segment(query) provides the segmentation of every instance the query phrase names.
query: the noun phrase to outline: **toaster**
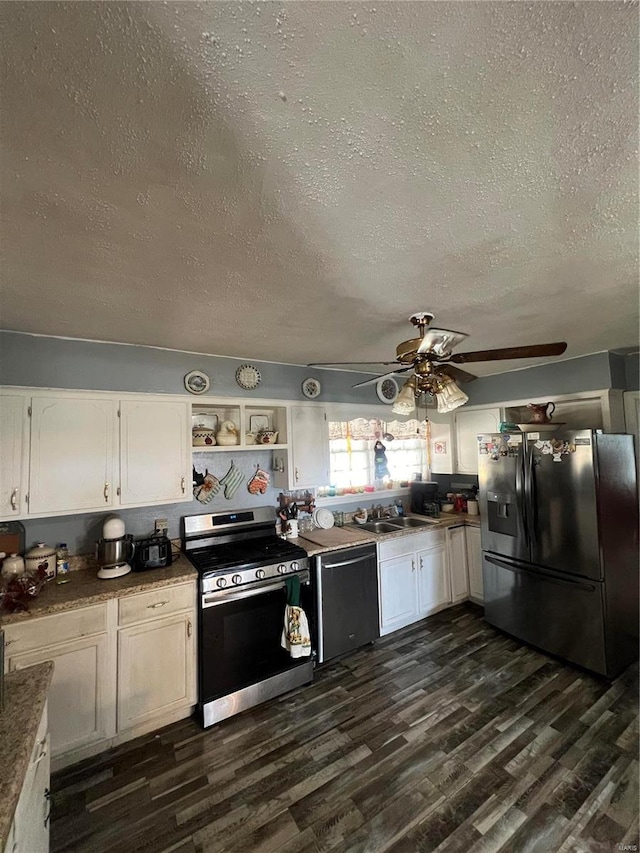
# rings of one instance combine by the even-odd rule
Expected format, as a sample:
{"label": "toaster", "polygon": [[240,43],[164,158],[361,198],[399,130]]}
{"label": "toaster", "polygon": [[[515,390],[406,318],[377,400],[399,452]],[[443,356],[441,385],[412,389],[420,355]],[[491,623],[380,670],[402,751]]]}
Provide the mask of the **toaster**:
{"label": "toaster", "polygon": [[168,537],[164,536],[155,536],[153,537],[135,542],[135,550],[133,558],[132,567],[133,571],[139,571],[170,566],[172,563],[172,554],[171,543]]}

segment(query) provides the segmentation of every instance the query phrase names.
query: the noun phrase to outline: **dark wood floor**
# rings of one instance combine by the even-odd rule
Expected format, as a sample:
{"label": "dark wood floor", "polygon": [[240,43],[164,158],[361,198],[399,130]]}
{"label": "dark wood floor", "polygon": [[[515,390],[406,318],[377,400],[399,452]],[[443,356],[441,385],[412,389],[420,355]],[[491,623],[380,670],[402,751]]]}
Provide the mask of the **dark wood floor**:
{"label": "dark wood floor", "polygon": [[417,851],[507,851],[515,853],[638,850],[638,700],[637,665],[612,684],[546,657],[491,629],[472,605],[460,605],[395,634],[340,661],[317,669],[314,684],[203,732],[192,720],[178,723],[57,774],[53,780],[51,851],[190,853],[197,851],[352,851],[410,853]]}

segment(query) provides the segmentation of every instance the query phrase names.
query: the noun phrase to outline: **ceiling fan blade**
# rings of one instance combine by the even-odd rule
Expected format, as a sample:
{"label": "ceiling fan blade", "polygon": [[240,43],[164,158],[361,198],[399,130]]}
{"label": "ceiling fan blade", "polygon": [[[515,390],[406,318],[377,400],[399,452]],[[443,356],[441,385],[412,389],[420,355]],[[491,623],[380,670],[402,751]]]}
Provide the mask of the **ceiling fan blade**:
{"label": "ceiling fan blade", "polygon": [[427,328],[422,339],[417,351],[419,354],[432,353],[441,358],[449,355],[456,346],[469,336],[465,333],[445,329],[433,328]]}
{"label": "ceiling fan blade", "polygon": [[347,367],[357,369],[361,367],[376,366],[384,366],[397,364],[397,361],[378,361],[376,362],[355,362],[333,363],[335,362],[327,363],[310,363],[305,366],[309,367]]}
{"label": "ceiling fan blade", "polygon": [[537,357],[540,356],[555,356],[560,355],[565,352],[567,346],[566,341],[546,344],[523,346],[455,354],[451,356],[450,360],[457,363],[461,363]]}
{"label": "ceiling fan blade", "polygon": [[379,382],[380,380],[400,374],[413,369],[413,364],[411,366],[399,369],[382,375],[377,376],[373,378],[356,384],[351,387],[356,388],[362,387]]}
{"label": "ceiling fan blade", "polygon": [[457,382],[469,382],[477,379],[477,376],[454,366],[454,365],[447,364],[445,365],[438,365],[437,369],[439,373],[442,373],[448,376]]}

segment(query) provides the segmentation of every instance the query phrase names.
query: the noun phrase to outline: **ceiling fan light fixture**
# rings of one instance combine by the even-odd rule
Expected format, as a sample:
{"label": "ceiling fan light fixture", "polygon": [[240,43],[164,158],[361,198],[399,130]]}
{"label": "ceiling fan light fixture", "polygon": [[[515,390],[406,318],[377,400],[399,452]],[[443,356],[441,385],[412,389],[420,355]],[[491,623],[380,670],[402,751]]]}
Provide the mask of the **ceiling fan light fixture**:
{"label": "ceiling fan light fixture", "polygon": [[447,376],[441,377],[436,391],[437,409],[438,413],[448,413],[465,404],[469,399],[467,395],[462,391],[454,380]]}
{"label": "ceiling fan light fixture", "polygon": [[415,395],[416,397],[416,377],[412,375],[404,384],[397,398],[392,407],[391,411],[396,414],[406,415],[410,414],[415,410],[416,406]]}

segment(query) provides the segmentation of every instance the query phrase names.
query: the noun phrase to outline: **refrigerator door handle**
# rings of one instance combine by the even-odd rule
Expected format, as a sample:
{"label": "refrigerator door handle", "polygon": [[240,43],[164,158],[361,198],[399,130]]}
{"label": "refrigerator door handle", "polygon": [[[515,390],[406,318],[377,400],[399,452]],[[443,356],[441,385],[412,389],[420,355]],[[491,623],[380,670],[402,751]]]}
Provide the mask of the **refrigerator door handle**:
{"label": "refrigerator door handle", "polygon": [[570,580],[556,577],[550,574],[528,569],[524,569],[507,562],[485,554],[485,558],[488,562],[501,568],[504,568],[517,574],[538,576],[544,580],[557,585],[568,587],[578,587],[592,592],[596,590],[596,585],[577,580]]}
{"label": "refrigerator door handle", "polygon": [[524,475],[525,455],[526,451],[523,445],[519,453],[516,465],[515,479],[515,483],[518,511],[526,544],[528,545],[529,538],[526,508],[526,493],[524,487]]}
{"label": "refrigerator door handle", "polygon": [[537,511],[533,488],[533,480],[534,476],[533,471],[534,466],[533,453],[526,450],[524,452],[524,489],[526,508],[527,529],[530,542],[532,549],[535,545],[536,535]]}

